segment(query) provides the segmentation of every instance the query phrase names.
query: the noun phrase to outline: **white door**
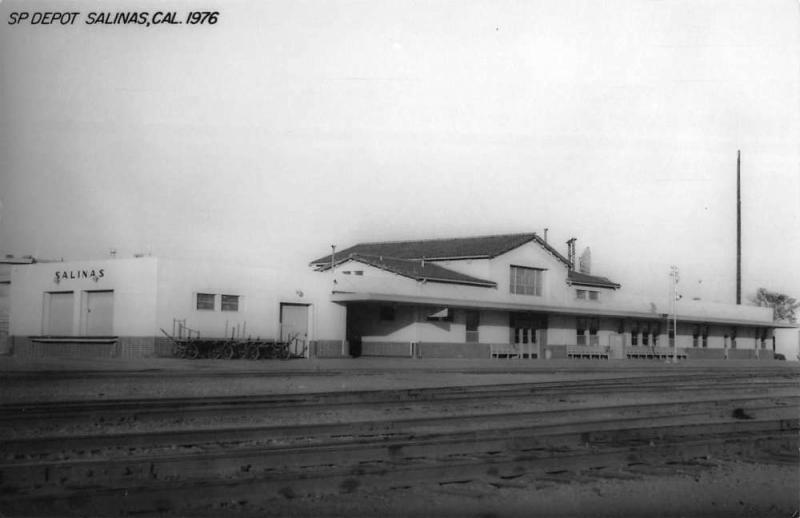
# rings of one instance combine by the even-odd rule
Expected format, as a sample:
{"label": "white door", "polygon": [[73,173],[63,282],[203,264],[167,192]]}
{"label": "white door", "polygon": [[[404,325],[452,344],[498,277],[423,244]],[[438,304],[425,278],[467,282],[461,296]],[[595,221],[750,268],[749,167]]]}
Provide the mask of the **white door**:
{"label": "white door", "polygon": [[281,342],[291,341],[290,347],[293,354],[300,355],[305,355],[308,336],[308,306],[296,304],[281,304],[280,329],[281,327]]}
{"label": "white door", "polygon": [[73,334],[73,301],[74,299],[73,292],[54,292],[48,294],[47,319],[45,326],[44,334],[56,336],[69,336]]}
{"label": "white door", "polygon": [[88,291],[86,301],[85,328],[87,336],[109,336],[113,335],[113,291]]}
{"label": "white door", "polygon": [[622,359],[624,356],[624,339],[623,335],[617,333],[613,333],[609,335],[609,346],[611,354],[611,358],[618,359]]}

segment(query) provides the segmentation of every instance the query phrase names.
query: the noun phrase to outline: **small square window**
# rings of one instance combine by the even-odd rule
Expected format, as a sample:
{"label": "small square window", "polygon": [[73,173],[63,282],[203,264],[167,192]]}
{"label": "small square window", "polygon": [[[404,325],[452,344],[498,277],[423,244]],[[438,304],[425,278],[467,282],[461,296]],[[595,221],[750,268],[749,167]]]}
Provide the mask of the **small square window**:
{"label": "small square window", "polygon": [[576,295],[577,299],[581,300],[585,300],[586,298],[586,290],[583,290],[579,289],[577,290],[576,291]]}
{"label": "small square window", "polygon": [[599,298],[599,292],[595,291],[589,291],[589,299],[592,300],[597,301]]}
{"label": "small square window", "polygon": [[215,310],[215,294],[197,293],[196,304],[196,310]]}
{"label": "small square window", "polygon": [[239,308],[239,295],[227,295],[223,294],[221,297],[221,311],[232,311],[236,312]]}

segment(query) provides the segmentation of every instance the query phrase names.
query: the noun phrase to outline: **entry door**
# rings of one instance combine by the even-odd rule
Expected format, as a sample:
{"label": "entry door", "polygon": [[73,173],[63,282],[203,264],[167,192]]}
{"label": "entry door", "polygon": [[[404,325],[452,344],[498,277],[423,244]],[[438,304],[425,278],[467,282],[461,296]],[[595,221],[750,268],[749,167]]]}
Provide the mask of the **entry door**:
{"label": "entry door", "polygon": [[546,325],[542,318],[532,314],[520,313],[512,313],[510,317],[511,321],[512,336],[512,340],[517,346],[522,358],[536,358],[541,357],[541,353],[540,349],[543,344],[546,331]]}
{"label": "entry door", "polygon": [[616,333],[609,335],[609,345],[611,352],[612,358],[616,359],[620,359],[624,358],[624,339],[623,335]]}
{"label": "entry door", "polygon": [[86,303],[85,328],[87,336],[109,336],[113,335],[113,291],[90,291],[86,292]]}
{"label": "entry door", "polygon": [[308,305],[288,304],[281,304],[280,329],[281,327],[281,341],[287,341],[293,339],[290,345],[292,354],[305,355],[308,336],[308,318],[309,310]]}
{"label": "entry door", "polygon": [[58,336],[68,336],[73,334],[73,301],[74,299],[73,292],[53,292],[48,294],[47,307],[48,311],[44,334]]}

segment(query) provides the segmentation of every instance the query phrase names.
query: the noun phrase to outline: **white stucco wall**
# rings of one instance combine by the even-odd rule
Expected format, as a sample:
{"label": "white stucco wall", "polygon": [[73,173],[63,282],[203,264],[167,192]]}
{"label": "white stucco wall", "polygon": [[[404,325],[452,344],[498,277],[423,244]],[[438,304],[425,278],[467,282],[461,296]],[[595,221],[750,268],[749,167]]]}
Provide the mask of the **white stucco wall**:
{"label": "white stucco wall", "polygon": [[[76,261],[13,266],[11,274],[11,288],[10,335],[39,335],[46,331],[44,325],[46,292],[73,292],[73,318],[72,335],[77,336],[81,334],[84,308],[81,301],[83,293],[87,291],[114,290],[113,315],[113,334],[121,336],[153,336],[156,320],[156,276],[157,260],[153,258],[138,258],[92,261]],[[83,276],[83,271],[90,275],[94,270],[96,279]]]}
{"label": "white stucco wall", "polygon": [[[81,335],[82,293],[86,291],[113,290],[113,334],[117,336],[161,336],[160,327],[169,333],[173,331],[173,319],[185,319],[188,327],[198,330],[203,337],[223,337],[233,329],[237,324],[243,336],[279,337],[280,303],[304,304],[309,306],[309,339],[344,340],[345,308],[330,301],[330,283],[321,282],[319,275],[304,268],[276,270],[208,261],[183,261],[149,257],[142,258],[45,263],[12,267],[10,335],[42,335],[46,292],[73,291],[73,336]],[[197,310],[195,294],[199,292],[217,294],[215,311]],[[239,312],[220,311],[220,294],[241,296]],[[98,275],[97,281],[90,278],[70,278],[71,272],[93,271]],[[55,282],[56,272],[63,278]]]}
{"label": "white stucco wall", "polygon": [[[628,318],[659,319],[670,310],[666,287],[659,296],[647,297],[627,295],[623,290],[599,289],[600,301],[577,300],[575,294],[576,286],[566,285],[567,267],[535,244],[529,244],[491,260],[488,265],[490,275],[482,277],[497,283],[497,288],[490,288],[432,282],[418,282],[412,279],[360,264],[357,268],[364,271],[363,276],[335,274],[337,289],[343,294],[338,300],[357,299],[361,295],[367,296],[359,300],[414,301],[465,307],[501,308],[515,311],[564,312],[576,315],[621,316]],[[678,321],[687,321],[717,323],[728,322],[743,326],[750,324],[768,325],[772,320],[771,309],[752,306],[681,300],[677,305]],[[511,265],[545,268],[543,295],[539,296],[511,294],[509,287],[509,273]],[[458,271],[458,261],[451,261],[447,266]]]}
{"label": "white stucco wall", "polygon": [[[309,306],[309,340],[328,339],[344,340],[344,308],[330,301],[330,287],[325,278],[305,269],[281,269],[261,268],[209,261],[185,261],[162,259],[159,264],[158,280],[159,298],[158,307],[159,327],[171,332],[174,319],[185,320],[188,327],[197,330],[204,337],[220,337],[231,336],[235,329],[243,337],[280,338],[280,304],[296,304]],[[215,294],[215,310],[197,310],[196,293]],[[221,298],[222,294],[239,296],[239,311],[221,311]]]}
{"label": "white stucco wall", "polygon": [[481,311],[479,331],[479,342],[482,343],[498,344],[509,343],[510,339],[509,320],[508,312],[496,311]]}
{"label": "white stucco wall", "polygon": [[775,352],[784,355],[787,361],[796,361],[800,360],[800,330],[796,328],[792,328],[788,329],[777,329],[775,332],[775,344],[776,348]]}

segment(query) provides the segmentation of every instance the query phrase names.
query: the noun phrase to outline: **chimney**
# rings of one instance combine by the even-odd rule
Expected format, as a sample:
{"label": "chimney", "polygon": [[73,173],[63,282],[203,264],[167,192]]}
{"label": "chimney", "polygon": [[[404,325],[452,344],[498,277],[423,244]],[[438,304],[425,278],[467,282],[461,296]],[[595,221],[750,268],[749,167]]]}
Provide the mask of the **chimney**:
{"label": "chimney", "polygon": [[548,232],[549,228],[545,228],[544,231],[544,240],[545,244],[547,244],[548,238]]}
{"label": "chimney", "polygon": [[573,237],[566,242],[568,246],[567,258],[569,263],[570,270],[575,270],[575,246],[576,238]]}
{"label": "chimney", "polygon": [[582,253],[579,259],[579,273],[591,274],[591,252],[589,247],[586,247]]}

